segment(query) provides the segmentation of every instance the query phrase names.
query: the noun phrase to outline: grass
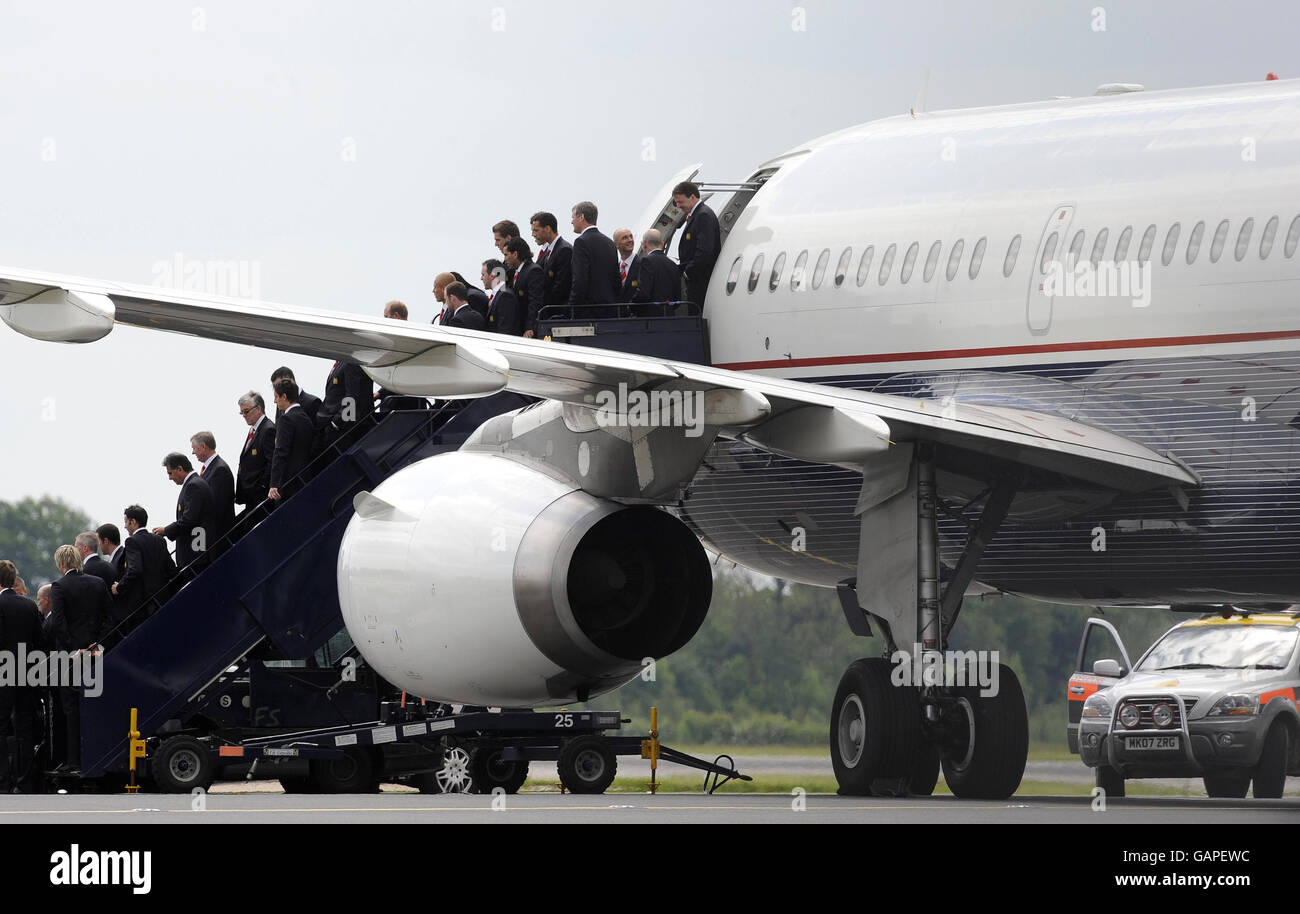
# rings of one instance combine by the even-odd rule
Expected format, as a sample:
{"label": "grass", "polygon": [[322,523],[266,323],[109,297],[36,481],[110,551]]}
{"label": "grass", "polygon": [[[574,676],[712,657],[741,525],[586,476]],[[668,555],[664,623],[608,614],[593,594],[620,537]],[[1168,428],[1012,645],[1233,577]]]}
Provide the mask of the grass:
{"label": "grass", "polygon": [[[720,754],[749,757],[790,756],[829,758],[829,748],[825,745],[793,745],[773,744],[749,746],[729,746],[717,744],[680,745],[669,740],[664,743],[680,751],[710,760]],[[1078,761],[1078,756],[1069,752],[1063,740],[1059,744],[1051,742],[1030,743],[1028,761]]]}

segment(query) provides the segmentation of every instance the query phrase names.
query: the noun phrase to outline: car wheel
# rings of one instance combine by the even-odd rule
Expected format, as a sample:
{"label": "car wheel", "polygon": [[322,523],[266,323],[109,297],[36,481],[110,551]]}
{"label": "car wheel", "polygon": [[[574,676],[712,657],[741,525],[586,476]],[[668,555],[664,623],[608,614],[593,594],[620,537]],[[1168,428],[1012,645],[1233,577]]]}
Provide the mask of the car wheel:
{"label": "car wheel", "polygon": [[1098,765],[1095,771],[1095,786],[1103,791],[1107,798],[1125,798],[1125,778],[1118,770],[1108,765]]}
{"label": "car wheel", "polygon": [[1282,797],[1285,785],[1288,754],[1288,733],[1284,724],[1274,723],[1266,736],[1262,753],[1254,774],[1253,796],[1258,799],[1277,799]]}
{"label": "car wheel", "polygon": [[1248,774],[1243,775],[1229,774],[1208,774],[1203,777],[1204,786],[1208,796],[1212,798],[1244,798],[1249,790],[1251,778]]}

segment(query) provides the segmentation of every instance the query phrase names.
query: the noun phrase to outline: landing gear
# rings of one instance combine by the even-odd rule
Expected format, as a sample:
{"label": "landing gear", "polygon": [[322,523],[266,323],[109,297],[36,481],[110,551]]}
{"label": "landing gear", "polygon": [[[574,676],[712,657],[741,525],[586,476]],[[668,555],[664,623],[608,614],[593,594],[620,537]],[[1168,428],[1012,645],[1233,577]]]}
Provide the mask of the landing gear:
{"label": "landing gear", "polygon": [[841,795],[873,796],[873,783],[878,779],[910,777],[920,752],[920,718],[917,689],[891,685],[890,678],[891,664],[882,658],[856,660],[844,673],[835,696],[830,734],[832,762]]}
{"label": "landing gear", "polygon": [[1028,749],[1028,731],[1027,712],[1022,689],[1014,672],[1007,666],[1000,664],[997,693],[982,696],[980,686],[966,686],[955,689],[959,723],[964,725],[964,738],[958,739],[943,760],[944,780],[954,795],[965,798],[1002,799],[1012,795],[1022,780]]}

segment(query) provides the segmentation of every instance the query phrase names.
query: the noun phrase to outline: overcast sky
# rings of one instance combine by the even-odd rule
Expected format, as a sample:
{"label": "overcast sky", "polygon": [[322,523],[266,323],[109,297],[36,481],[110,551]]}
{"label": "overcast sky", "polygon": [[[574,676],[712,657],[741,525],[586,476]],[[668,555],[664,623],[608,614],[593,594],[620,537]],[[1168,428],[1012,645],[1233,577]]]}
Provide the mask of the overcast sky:
{"label": "overcast sky", "polygon": [[[761,162],[821,133],[908,110],[929,68],[929,110],[1091,94],[1101,82],[1138,82],[1155,89],[1300,76],[1292,3],[1124,2],[725,2],[610,3],[599,0],[384,0],[380,2],[5,2],[0,12],[0,264],[145,284],[168,281],[175,265],[238,261],[247,291],[269,301],[378,314],[387,299],[404,299],[417,322],[436,315],[430,280],[442,268],[473,275],[490,255],[492,222],[555,211],[567,236],[567,209],[579,199],[595,200],[604,232],[635,221],[675,170],[699,161],[709,181],[741,181]],[[162,523],[174,516],[177,488],[164,477],[161,458],[207,428],[233,467],[246,431],[235,404],[250,387],[268,395],[270,369],[288,363],[306,390],[321,395],[329,365],[318,360],[122,327],[86,347],[37,343],[0,326],[0,405],[8,424],[0,459],[1,500],[54,493],[103,521],[120,523],[123,506],[139,501]]]}

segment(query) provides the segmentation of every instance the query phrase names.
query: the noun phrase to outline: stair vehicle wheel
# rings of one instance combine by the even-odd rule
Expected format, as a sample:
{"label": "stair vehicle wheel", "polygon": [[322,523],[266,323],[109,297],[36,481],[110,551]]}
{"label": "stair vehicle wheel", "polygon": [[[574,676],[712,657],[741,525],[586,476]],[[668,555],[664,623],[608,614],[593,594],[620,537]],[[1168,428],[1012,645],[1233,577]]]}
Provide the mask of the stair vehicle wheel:
{"label": "stair vehicle wheel", "polygon": [[516,794],[524,784],[528,776],[529,765],[526,760],[504,761],[501,757],[503,749],[485,748],[476,749],[471,755],[471,770],[475,793],[490,794],[497,788],[502,788],[506,794]]}
{"label": "stair vehicle wheel", "polygon": [[310,760],[311,781],[320,791],[326,793],[367,793],[374,792],[376,788],[373,760],[368,752],[356,747],[351,747],[344,750],[342,757]]}
{"label": "stair vehicle wheel", "polygon": [[617,770],[617,758],[602,738],[595,736],[582,736],[567,741],[562,747],[557,766],[560,781],[569,792],[576,794],[603,794],[613,781]]}
{"label": "stair vehicle wheel", "polygon": [[304,777],[280,777],[279,782],[285,794],[305,794],[315,792],[314,785],[310,778]]}
{"label": "stair vehicle wheel", "polygon": [[1280,799],[1283,795],[1286,780],[1289,744],[1287,727],[1279,722],[1274,722],[1266,735],[1262,752],[1254,774],[1252,795],[1257,799]]}
{"label": "stair vehicle wheel", "polygon": [[872,783],[878,779],[911,779],[920,753],[920,722],[919,691],[915,687],[895,686],[890,682],[891,664],[882,657],[857,660],[847,668],[841,679],[833,702],[830,729],[830,748],[834,772],[842,795],[872,796]]}
{"label": "stair vehicle wheel", "polygon": [[152,773],[160,791],[166,793],[189,793],[196,788],[207,789],[215,778],[216,770],[216,761],[210,750],[197,738],[189,736],[172,736],[164,741],[152,761]]}
{"label": "stair vehicle wheel", "polygon": [[967,686],[956,689],[960,707],[965,713],[968,732],[958,749],[943,759],[944,780],[954,795],[962,798],[1005,799],[1014,794],[1022,779],[1028,752],[1028,729],[1027,712],[1023,692],[1015,673],[1007,665],[999,665],[998,693],[983,697],[980,686]]}
{"label": "stair vehicle wheel", "polygon": [[1249,773],[1244,774],[1206,774],[1203,778],[1204,787],[1208,796],[1212,798],[1244,798],[1250,788],[1251,780]]}
{"label": "stair vehicle wheel", "polygon": [[452,746],[443,750],[441,767],[432,772],[425,773],[419,776],[416,783],[422,793],[472,793],[474,788],[470,753],[462,747]]}
{"label": "stair vehicle wheel", "polygon": [[1125,794],[1125,778],[1118,770],[1108,765],[1098,765],[1095,771],[1095,786],[1103,790],[1107,798],[1123,798]]}

